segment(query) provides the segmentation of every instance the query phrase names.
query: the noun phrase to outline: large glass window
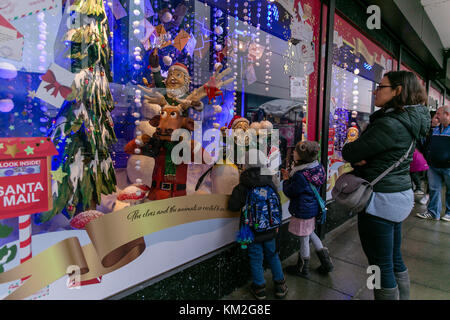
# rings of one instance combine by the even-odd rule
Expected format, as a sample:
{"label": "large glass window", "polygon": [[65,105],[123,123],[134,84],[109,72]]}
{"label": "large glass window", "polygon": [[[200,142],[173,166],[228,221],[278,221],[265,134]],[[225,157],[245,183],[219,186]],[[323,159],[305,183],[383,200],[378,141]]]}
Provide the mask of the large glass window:
{"label": "large glass window", "polygon": [[[203,134],[210,128],[222,138],[233,129],[250,125],[279,129],[282,166],[289,166],[295,143],[303,139],[316,140],[318,90],[317,86],[320,43],[321,0],[226,0],[0,0],[0,175],[0,272],[14,268],[69,235],[79,237],[84,244],[92,242],[84,228],[87,221],[116,213],[138,204],[146,207],[146,218],[164,199],[203,194],[226,196],[239,181],[239,169],[234,165],[191,164],[178,167],[170,156],[175,144],[170,140],[173,127],[160,128],[162,119],[179,117],[173,126],[191,131],[200,122],[202,134],[190,137],[204,147],[211,143]],[[138,239],[139,247],[156,246],[157,269],[152,269],[139,257],[140,269],[125,279],[115,279],[113,289],[100,278],[88,279],[95,297],[104,298],[210,253],[235,241],[235,225],[229,223],[226,208],[206,210],[210,214],[218,214],[216,219],[207,219],[207,213],[198,221],[190,223],[173,223],[178,229],[176,241],[169,237],[174,233],[164,229],[174,221],[171,215],[161,233],[167,232],[158,241]],[[39,200],[33,191],[16,196],[13,192],[24,193],[25,187],[9,187],[10,183],[39,177],[44,181]],[[53,284],[36,297],[65,298],[69,291],[62,283],[59,291]],[[0,297],[21,285],[20,278],[16,284],[0,284]],[[42,161],[20,165],[17,159],[30,159],[38,155],[44,156]],[[169,105],[177,109],[169,116],[160,110]],[[24,215],[15,207],[23,206],[32,211]],[[167,207],[155,210],[159,216],[168,212]],[[35,211],[34,202],[47,203]],[[285,205],[284,220],[289,216]]]}
{"label": "large glass window", "polygon": [[345,20],[336,14],[335,19],[331,97],[329,121],[327,201],[331,199],[331,191],[337,178],[344,173],[352,170],[351,166],[343,160],[341,152],[345,142],[356,140],[368,124],[370,114],[376,109],[373,103],[373,91],[377,83],[381,81],[384,73],[396,69],[398,65],[391,55],[387,53],[359,32]]}

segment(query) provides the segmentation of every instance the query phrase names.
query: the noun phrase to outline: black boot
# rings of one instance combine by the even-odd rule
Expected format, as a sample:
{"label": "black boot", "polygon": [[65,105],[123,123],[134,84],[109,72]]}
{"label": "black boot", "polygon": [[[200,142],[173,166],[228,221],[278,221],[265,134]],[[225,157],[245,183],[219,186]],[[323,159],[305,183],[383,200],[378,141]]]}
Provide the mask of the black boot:
{"label": "black boot", "polygon": [[324,247],[324,248],[318,251],[316,251],[316,253],[321,263],[321,266],[317,269],[320,273],[325,274],[329,273],[329,272],[333,271],[334,267],[334,266],[330,257],[328,249]]}
{"label": "black boot", "polygon": [[284,299],[288,292],[288,288],[286,284],[285,279],[284,279],[280,281],[274,281],[274,289],[275,297],[279,299]]}
{"label": "black boot", "polygon": [[399,293],[399,299],[402,300],[409,300],[410,298],[410,280],[408,272],[408,270],[405,270],[407,271],[395,273],[395,278],[398,285]]}
{"label": "black boot", "polygon": [[399,300],[399,293],[398,286],[394,287],[396,288],[388,288],[390,289],[384,288],[378,289],[374,289],[374,299],[377,300]]}
{"label": "black boot", "polygon": [[302,258],[299,253],[297,263],[298,264],[289,266],[285,269],[288,274],[305,278],[309,278],[309,257]]}

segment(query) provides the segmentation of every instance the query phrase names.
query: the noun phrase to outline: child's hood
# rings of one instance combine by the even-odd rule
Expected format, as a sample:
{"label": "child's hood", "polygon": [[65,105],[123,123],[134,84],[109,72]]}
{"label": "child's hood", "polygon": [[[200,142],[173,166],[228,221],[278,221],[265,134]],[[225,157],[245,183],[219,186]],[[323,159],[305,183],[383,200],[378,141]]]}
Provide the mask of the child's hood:
{"label": "child's hood", "polygon": [[322,165],[318,161],[314,161],[314,162],[307,164],[298,166],[293,168],[294,172],[295,173],[302,174],[307,180],[309,182],[318,187],[320,187],[325,181],[325,171]]}

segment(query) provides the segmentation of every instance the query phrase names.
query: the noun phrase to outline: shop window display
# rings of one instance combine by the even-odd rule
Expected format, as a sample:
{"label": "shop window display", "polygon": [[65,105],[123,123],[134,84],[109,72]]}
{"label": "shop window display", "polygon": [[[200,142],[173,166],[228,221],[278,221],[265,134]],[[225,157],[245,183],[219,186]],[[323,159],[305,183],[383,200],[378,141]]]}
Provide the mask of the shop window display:
{"label": "shop window display", "polygon": [[443,96],[440,90],[437,90],[432,84],[430,87],[428,102],[428,104],[432,110],[436,110],[442,105],[443,101]]}
{"label": "shop window display", "polygon": [[382,78],[383,74],[397,68],[396,61],[388,54],[359,32],[340,16],[336,15],[335,20],[331,96],[329,122],[327,200],[332,200],[331,191],[337,178],[344,173],[352,170],[351,166],[343,161],[341,153],[343,147],[346,142],[356,140],[368,124],[370,114],[376,109],[373,103],[373,91]]}
{"label": "shop window display", "polygon": [[[216,165],[203,159],[199,164],[176,165],[167,155],[178,145],[166,139],[174,129],[183,128],[192,132],[196,120],[203,132],[212,128],[221,140],[228,129],[244,128],[280,129],[283,156],[301,139],[314,139],[318,46],[320,1],[311,0],[275,3],[271,1],[119,0],[46,0],[21,2],[15,6],[0,9],[1,32],[9,37],[8,47],[0,49],[0,202],[4,205],[0,211],[0,297],[36,299],[68,298],[101,299],[141,283],[233,242],[238,217],[225,209],[226,195],[239,180],[239,169],[230,164]],[[48,184],[42,185],[42,194],[50,194],[48,211],[37,212],[27,203],[37,199],[35,194],[41,187],[28,191],[21,181],[35,176],[36,164],[29,165],[36,155],[52,157],[47,167],[42,166],[39,173],[49,173]],[[40,254],[48,254],[61,261],[61,268],[48,275],[44,264],[37,266]],[[82,265],[80,282],[68,285],[65,278],[67,265]],[[207,148],[209,141],[193,133],[193,146],[198,149]],[[14,214],[14,205],[26,205],[27,214]],[[23,271],[16,278],[1,277],[16,268]],[[128,263],[133,263],[139,272],[128,273]],[[88,290],[66,290],[79,284]],[[43,288],[35,279],[47,278]],[[23,270],[26,260],[32,269]]]}

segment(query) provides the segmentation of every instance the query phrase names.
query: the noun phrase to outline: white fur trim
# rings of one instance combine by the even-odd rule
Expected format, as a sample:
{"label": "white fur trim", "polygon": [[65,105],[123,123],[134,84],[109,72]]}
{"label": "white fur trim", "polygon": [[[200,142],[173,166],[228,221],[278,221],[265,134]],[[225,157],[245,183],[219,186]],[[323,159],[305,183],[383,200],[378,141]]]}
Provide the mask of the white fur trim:
{"label": "white fur trim", "polygon": [[156,67],[158,68],[151,68],[152,73],[156,73],[161,71],[161,66]]}
{"label": "white fur trim", "polygon": [[170,71],[174,70],[178,70],[181,71],[189,76],[189,73],[187,69],[178,65],[174,65],[170,67],[169,70]]}

